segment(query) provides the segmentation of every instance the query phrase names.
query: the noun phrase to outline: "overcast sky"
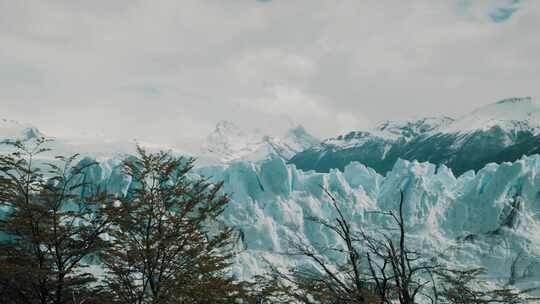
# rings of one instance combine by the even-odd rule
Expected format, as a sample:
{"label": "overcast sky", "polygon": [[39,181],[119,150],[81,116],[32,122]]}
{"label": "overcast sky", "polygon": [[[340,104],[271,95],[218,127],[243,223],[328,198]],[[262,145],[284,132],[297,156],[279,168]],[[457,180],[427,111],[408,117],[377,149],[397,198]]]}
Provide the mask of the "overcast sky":
{"label": "overcast sky", "polygon": [[137,138],[151,142],[176,144],[205,137],[219,120],[230,120],[246,128],[258,128],[267,132],[279,132],[298,123],[304,125],[308,131],[322,137],[365,127],[381,120],[444,114],[456,116],[479,106],[512,96],[540,96],[540,1],[440,0],[393,0],[304,0],[173,0],[169,1],[103,0],[27,1],[0,0],[0,116],[34,124],[50,135],[63,136],[85,132],[103,134],[112,138]]}

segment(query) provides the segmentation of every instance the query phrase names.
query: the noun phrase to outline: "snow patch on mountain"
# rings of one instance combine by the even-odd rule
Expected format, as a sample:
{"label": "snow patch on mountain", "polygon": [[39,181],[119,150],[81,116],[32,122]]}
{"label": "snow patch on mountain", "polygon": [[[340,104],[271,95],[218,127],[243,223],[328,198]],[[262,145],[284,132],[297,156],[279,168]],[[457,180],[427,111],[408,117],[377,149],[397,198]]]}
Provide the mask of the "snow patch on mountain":
{"label": "snow patch on mountain", "polygon": [[470,113],[459,118],[452,123],[438,130],[439,133],[459,133],[464,134],[479,131],[486,131],[494,127],[499,127],[505,131],[514,133],[521,131],[530,132],[536,135],[540,133],[540,105],[534,102],[531,97],[525,97],[523,98],[509,98],[480,108]]}
{"label": "snow patch on mountain", "polygon": [[445,127],[452,123],[455,119],[445,116],[439,117],[429,117],[413,120],[391,121],[386,121],[376,126],[371,132],[373,134],[378,137],[396,140],[402,138],[406,140],[409,140],[421,135],[432,132],[440,128]]}
{"label": "snow patch on mountain", "polygon": [[344,149],[362,145],[373,140],[379,140],[386,141],[390,143],[395,142],[400,140],[405,141],[410,141],[418,136],[428,134],[442,127],[445,127],[454,121],[451,117],[443,116],[441,117],[429,117],[418,119],[410,120],[392,121],[388,120],[381,123],[370,129],[363,131],[355,131],[333,138],[323,141],[322,146],[333,146],[337,148]]}

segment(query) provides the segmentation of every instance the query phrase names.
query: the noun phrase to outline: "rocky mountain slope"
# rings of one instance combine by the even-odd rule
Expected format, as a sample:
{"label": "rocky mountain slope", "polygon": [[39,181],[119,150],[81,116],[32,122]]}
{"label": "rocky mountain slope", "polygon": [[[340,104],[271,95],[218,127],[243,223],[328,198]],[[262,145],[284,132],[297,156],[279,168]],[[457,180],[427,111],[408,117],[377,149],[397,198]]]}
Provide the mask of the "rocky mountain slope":
{"label": "rocky mountain slope", "polygon": [[455,120],[447,117],[423,119],[402,123],[385,122],[372,130],[361,132],[354,132],[324,141],[319,145],[295,155],[290,161],[300,169],[327,172],[333,168],[343,170],[345,166],[353,161],[358,161],[383,174],[391,170],[397,159],[427,161],[437,164],[444,164],[451,168],[456,175],[460,175],[469,170],[478,170],[491,162],[514,161],[525,155],[537,153],[540,142],[540,107],[529,97],[507,99],[478,109]]}

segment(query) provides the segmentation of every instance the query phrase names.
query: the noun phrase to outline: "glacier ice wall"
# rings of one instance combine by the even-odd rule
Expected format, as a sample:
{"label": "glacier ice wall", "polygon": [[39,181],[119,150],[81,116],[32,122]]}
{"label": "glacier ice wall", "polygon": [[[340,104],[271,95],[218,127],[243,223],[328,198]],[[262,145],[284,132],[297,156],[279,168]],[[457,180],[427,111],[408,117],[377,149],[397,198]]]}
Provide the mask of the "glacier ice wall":
{"label": "glacier ice wall", "polygon": [[[241,252],[236,259],[233,270],[240,278],[248,278],[265,270],[265,260],[281,265],[302,262],[286,254],[290,240],[300,238],[313,244],[340,245],[334,235],[306,219],[311,216],[333,219],[336,214],[321,186],[329,190],[338,200],[353,226],[369,230],[389,224],[388,220],[371,211],[397,209],[400,190],[404,190],[406,225],[411,234],[412,246],[444,262],[467,267],[489,267],[489,278],[503,285],[508,284],[523,288],[527,288],[540,285],[540,156],[530,156],[512,163],[490,164],[475,174],[472,170],[456,178],[446,166],[399,160],[385,177],[359,163],[350,163],[343,172],[334,169],[328,173],[302,172],[278,157],[258,162],[234,162],[228,165],[220,165],[198,168],[196,173],[224,182],[224,191],[230,194],[232,199],[223,216],[223,222],[238,229]],[[92,179],[98,180],[114,192],[125,192],[130,183],[117,167],[120,159],[108,159],[87,173]]]}
{"label": "glacier ice wall", "polygon": [[374,229],[390,223],[372,210],[388,210],[397,208],[400,189],[404,191],[406,223],[412,237],[413,246],[441,260],[455,265],[473,267],[483,266],[489,268],[489,276],[501,284],[512,284],[523,287],[530,287],[540,283],[540,156],[531,156],[512,163],[490,164],[477,173],[471,171],[456,178],[447,167],[430,164],[399,160],[386,176],[381,176],[373,170],[358,163],[349,164],[343,172],[336,170],[326,173],[304,172],[285,164],[283,160],[276,158],[257,163],[238,162],[226,167],[203,168],[199,171],[203,174],[225,182],[225,191],[232,194],[232,202],[224,214],[226,223],[236,226],[242,233],[242,242],[245,250],[239,257],[235,267],[238,275],[249,276],[264,269],[263,257],[274,262],[288,264],[291,258],[280,253],[287,252],[288,241],[299,237],[313,243],[331,245],[338,243],[334,236],[306,219],[312,215],[332,220],[336,215],[326,194],[322,191],[321,186],[326,188],[337,197],[353,225],[367,229]]}

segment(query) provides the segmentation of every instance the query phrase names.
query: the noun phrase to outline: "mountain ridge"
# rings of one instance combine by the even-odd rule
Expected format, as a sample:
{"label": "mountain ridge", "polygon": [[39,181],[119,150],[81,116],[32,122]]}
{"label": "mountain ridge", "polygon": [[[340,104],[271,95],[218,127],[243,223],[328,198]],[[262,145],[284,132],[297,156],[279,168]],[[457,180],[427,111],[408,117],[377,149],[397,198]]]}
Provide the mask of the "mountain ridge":
{"label": "mountain ridge", "polygon": [[[538,151],[533,147],[540,146],[540,108],[530,97],[505,99],[479,108],[456,119],[448,118],[438,118],[440,123],[430,127],[422,127],[426,119],[421,119],[400,124],[394,124],[398,128],[392,133],[400,135],[396,137],[380,136],[377,132],[369,131],[351,132],[346,135],[323,141],[320,145],[297,154],[288,161],[300,169],[327,172],[335,168],[341,170],[351,161],[358,161],[371,167],[383,175],[390,170],[397,159],[428,161],[437,164],[444,164],[452,168],[458,176],[469,170],[478,170],[491,162],[514,161],[523,155],[530,155]],[[410,126],[420,126],[420,132],[412,132]],[[512,150],[511,154],[505,153]]]}
{"label": "mountain ridge", "polygon": [[270,158],[268,157],[277,156],[285,159],[289,159],[294,155],[319,143],[320,141],[306,131],[304,127],[300,125],[290,129],[280,136],[263,135],[260,131],[249,131],[242,129],[232,122],[228,121],[221,121],[216,124],[215,130],[207,136],[206,142],[202,146],[200,150],[199,159],[206,163],[227,164],[235,161],[244,160],[248,160],[255,161]]}
{"label": "mountain ridge", "polygon": [[31,139],[45,136],[38,128],[30,124],[22,123],[14,120],[4,119],[0,119],[0,141],[4,142],[8,140],[27,140]]}

